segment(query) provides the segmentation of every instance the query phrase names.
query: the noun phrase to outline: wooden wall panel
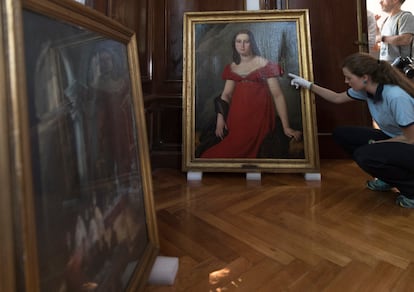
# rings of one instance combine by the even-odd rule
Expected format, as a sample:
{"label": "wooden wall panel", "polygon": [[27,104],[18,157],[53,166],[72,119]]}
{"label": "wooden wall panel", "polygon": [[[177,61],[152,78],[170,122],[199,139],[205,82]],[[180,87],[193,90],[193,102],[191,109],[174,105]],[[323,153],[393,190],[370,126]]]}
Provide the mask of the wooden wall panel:
{"label": "wooden wall panel", "polygon": [[[358,40],[358,9],[362,9],[362,14],[366,12],[360,1],[324,0],[313,1],[307,0],[288,0],[288,9],[297,9],[308,8],[309,10],[314,76],[314,81],[319,84],[336,91],[343,91],[349,88],[344,79],[341,66],[343,59],[348,55],[359,51]],[[316,107],[318,130],[318,138],[321,158],[337,158],[348,157],[333,141],[331,134],[334,128],[340,125],[370,125],[371,121],[367,107],[365,103],[353,102],[348,104],[338,105],[327,102],[320,97],[316,96]],[[323,11],[330,11],[326,15],[322,16]]]}
{"label": "wooden wall panel", "polygon": [[151,92],[149,84],[152,79],[152,55],[153,33],[153,8],[152,1],[148,0],[112,0],[110,7],[110,14],[112,18],[132,29],[136,32],[137,44],[138,48],[141,78],[144,94],[150,94]]}
{"label": "wooden wall panel", "polygon": [[161,167],[163,168],[167,167],[180,169],[181,165],[182,121],[182,99],[178,97],[177,98],[167,97],[155,97],[155,98],[147,99],[145,103],[146,122],[147,122],[149,146],[152,167],[155,168]]}
{"label": "wooden wall panel", "polygon": [[[244,1],[238,0],[136,0],[111,0],[111,16],[137,31],[142,79],[147,117],[149,138],[153,167],[174,166],[180,169],[181,141],[182,62],[183,58],[183,14],[188,11],[244,10]],[[347,89],[340,67],[344,57],[351,53],[358,51],[358,29],[357,18],[362,0],[348,2],[340,0],[259,0],[267,8],[279,7],[293,9],[309,8],[310,14],[310,23],[314,74],[315,82],[338,91]],[[325,102],[320,97],[316,97],[316,106],[320,152],[320,158],[338,158],[346,156],[332,140],[331,134],[334,127],[345,124],[362,125],[370,125],[370,118],[365,104],[355,103],[339,106]],[[364,6],[361,15],[365,13]],[[329,14],[323,13],[330,10]]]}
{"label": "wooden wall panel", "polygon": [[162,64],[166,70],[165,81],[182,81],[183,66],[183,16],[186,11],[197,11],[198,7],[197,3],[188,1],[172,0],[166,0],[164,8],[166,12],[164,15],[165,31],[164,29],[165,39],[166,42],[163,47],[164,48],[165,64]]}
{"label": "wooden wall panel", "polygon": [[154,0],[154,13],[153,48],[153,69],[152,92],[146,99],[146,111],[148,124],[149,140],[151,152],[151,160],[153,168],[162,167],[168,167],[181,168],[182,118],[182,91],[183,61],[183,17],[185,12],[190,11],[202,11],[243,10],[245,1],[233,0],[222,1],[216,0],[205,1],[201,0],[196,1],[170,0]]}
{"label": "wooden wall panel", "polygon": [[206,1],[200,0],[196,1],[168,0],[155,0],[154,17],[157,21],[154,34],[154,81],[153,94],[160,95],[174,96],[181,95],[182,89],[183,39],[183,16],[186,11],[209,11],[232,10],[242,10],[244,6],[244,1],[232,0],[223,1],[213,0]]}
{"label": "wooden wall panel", "polygon": [[109,1],[111,0],[88,0],[84,2],[88,5],[89,5],[98,11],[99,11],[104,14],[108,16],[109,10]]}

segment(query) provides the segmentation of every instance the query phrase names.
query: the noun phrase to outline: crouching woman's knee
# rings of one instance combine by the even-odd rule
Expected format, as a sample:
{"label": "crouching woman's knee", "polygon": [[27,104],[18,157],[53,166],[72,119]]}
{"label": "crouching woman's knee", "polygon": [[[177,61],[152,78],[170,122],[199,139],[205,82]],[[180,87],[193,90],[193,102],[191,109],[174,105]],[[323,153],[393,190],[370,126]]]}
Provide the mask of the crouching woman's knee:
{"label": "crouching woman's knee", "polygon": [[368,169],[370,168],[377,163],[378,160],[376,158],[370,146],[368,145],[357,148],[353,153],[353,158],[356,163],[363,169]]}

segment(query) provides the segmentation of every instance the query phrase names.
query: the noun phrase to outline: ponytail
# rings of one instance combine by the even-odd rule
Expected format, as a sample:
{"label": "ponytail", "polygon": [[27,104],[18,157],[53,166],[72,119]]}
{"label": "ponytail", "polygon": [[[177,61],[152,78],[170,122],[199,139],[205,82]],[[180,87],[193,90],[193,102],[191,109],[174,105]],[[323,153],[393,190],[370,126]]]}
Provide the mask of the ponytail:
{"label": "ponytail", "polygon": [[392,66],[389,62],[377,59],[366,53],[356,53],[347,57],[344,61],[342,67],[346,67],[351,73],[356,75],[360,77],[367,75],[371,76],[373,82],[380,84],[387,84],[396,85],[400,87],[407,92],[410,96],[414,98],[414,80],[410,79],[406,76],[397,68]]}

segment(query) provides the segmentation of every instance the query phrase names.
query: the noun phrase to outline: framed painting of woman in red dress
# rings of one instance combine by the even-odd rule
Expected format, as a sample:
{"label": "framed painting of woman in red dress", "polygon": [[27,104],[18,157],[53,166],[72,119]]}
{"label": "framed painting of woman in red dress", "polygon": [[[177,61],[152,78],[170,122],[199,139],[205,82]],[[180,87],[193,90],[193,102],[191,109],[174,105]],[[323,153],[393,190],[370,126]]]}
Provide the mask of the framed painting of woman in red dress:
{"label": "framed painting of woman in red dress", "polygon": [[300,91],[291,86],[288,73],[294,72],[313,80],[308,14],[308,10],[274,10],[270,11],[202,12],[187,12],[184,17],[184,49],[185,53],[183,76],[183,171],[279,172],[319,172],[319,163],[314,97],[309,91]]}

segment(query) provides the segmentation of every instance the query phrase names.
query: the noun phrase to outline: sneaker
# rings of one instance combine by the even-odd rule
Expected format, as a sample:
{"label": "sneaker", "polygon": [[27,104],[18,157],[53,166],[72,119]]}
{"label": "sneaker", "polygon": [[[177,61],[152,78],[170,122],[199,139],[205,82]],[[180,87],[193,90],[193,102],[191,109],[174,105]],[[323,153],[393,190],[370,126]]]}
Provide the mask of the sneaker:
{"label": "sneaker", "polygon": [[375,179],[377,178],[367,181],[367,188],[373,191],[390,191],[393,187],[379,179]]}
{"label": "sneaker", "polygon": [[404,195],[400,194],[396,199],[396,204],[400,206],[400,207],[407,208],[414,208],[414,199],[408,198]]}

